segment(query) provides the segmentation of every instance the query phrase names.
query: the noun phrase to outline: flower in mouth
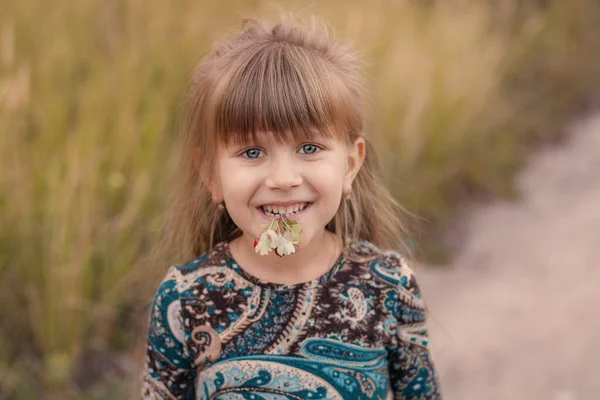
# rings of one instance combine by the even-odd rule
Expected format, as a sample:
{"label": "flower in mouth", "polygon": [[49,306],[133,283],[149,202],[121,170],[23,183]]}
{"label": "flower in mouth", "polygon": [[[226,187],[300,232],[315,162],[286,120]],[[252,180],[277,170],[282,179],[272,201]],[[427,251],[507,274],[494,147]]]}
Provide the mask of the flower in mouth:
{"label": "flower in mouth", "polygon": [[255,239],[254,244],[255,251],[261,255],[267,255],[272,249],[280,257],[295,253],[295,245],[299,244],[302,230],[297,222],[283,218],[272,219],[269,223],[261,225],[264,230],[259,237]]}

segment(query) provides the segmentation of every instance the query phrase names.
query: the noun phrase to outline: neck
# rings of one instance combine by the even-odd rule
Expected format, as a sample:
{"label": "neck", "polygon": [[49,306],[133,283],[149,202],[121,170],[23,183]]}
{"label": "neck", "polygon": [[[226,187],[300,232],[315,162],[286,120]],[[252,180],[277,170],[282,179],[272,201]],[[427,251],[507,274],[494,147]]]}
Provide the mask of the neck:
{"label": "neck", "polygon": [[267,281],[280,284],[295,284],[310,281],[317,278],[327,272],[339,257],[341,249],[341,240],[330,232],[324,229],[320,235],[316,235],[310,242],[297,249],[295,253],[287,256],[279,257],[273,251],[262,257],[253,250],[254,238],[244,234],[230,242],[230,251],[238,263],[245,271],[258,278]]}

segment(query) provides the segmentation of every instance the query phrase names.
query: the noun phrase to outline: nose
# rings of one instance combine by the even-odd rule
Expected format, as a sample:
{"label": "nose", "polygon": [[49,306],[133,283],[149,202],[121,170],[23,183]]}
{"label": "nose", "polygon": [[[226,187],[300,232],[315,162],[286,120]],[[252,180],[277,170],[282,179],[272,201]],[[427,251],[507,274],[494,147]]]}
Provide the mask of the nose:
{"label": "nose", "polygon": [[265,180],[265,186],[271,189],[289,190],[294,187],[302,184],[303,180],[298,161],[292,156],[280,154],[272,158],[268,164],[268,172],[267,177]]}

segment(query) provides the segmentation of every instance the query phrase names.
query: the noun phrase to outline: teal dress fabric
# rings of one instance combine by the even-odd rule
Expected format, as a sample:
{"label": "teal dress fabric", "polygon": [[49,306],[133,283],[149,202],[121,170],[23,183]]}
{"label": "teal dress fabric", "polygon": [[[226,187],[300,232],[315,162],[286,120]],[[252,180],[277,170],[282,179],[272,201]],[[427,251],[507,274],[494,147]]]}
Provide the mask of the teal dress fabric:
{"label": "teal dress fabric", "polygon": [[397,252],[381,250],[369,242],[361,241],[350,244],[356,256],[351,259],[342,255],[328,272],[314,281],[296,285],[271,284],[251,276],[237,265],[226,242],[219,243],[211,251],[184,265],[171,267],[158,289],[152,305],[149,327],[142,399],[284,400],[292,399],[441,399],[438,379],[428,347],[425,306],[412,271]]}

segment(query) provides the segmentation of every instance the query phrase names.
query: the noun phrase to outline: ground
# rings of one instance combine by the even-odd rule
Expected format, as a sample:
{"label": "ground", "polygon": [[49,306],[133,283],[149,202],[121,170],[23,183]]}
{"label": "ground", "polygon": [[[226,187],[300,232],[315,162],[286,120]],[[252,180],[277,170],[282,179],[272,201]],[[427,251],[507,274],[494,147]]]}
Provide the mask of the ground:
{"label": "ground", "polygon": [[473,207],[465,218],[465,241],[452,264],[446,268],[414,267],[430,312],[430,329],[433,354],[441,379],[445,400],[496,399],[561,400],[600,399],[600,114],[577,125],[570,140],[558,146],[540,151],[517,178],[521,197],[518,201],[497,201],[484,206]]}

